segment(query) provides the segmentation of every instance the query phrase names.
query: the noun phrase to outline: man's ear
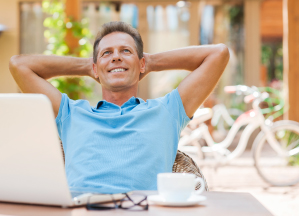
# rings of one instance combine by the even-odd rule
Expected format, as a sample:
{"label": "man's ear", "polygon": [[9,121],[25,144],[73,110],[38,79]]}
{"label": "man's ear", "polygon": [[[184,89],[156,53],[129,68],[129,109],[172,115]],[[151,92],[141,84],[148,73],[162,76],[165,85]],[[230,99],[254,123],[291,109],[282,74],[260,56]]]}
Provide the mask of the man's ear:
{"label": "man's ear", "polygon": [[98,74],[97,73],[97,66],[94,62],[93,65],[93,70],[94,76],[95,78],[99,78]]}
{"label": "man's ear", "polygon": [[145,59],[143,56],[141,60],[140,58],[140,73],[145,73]]}

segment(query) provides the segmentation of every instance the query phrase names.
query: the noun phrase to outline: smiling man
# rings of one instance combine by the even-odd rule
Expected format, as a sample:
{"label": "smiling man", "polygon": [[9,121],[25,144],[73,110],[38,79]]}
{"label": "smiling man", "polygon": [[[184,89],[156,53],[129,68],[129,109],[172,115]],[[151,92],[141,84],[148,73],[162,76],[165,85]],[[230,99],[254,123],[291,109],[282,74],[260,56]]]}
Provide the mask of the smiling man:
{"label": "smiling man", "polygon": [[[112,22],[103,25],[94,43],[93,59],[53,56],[33,55],[15,56],[11,58],[10,69],[13,76],[23,93],[41,93],[47,95],[51,101],[56,118],[57,127],[65,152],[65,165],[69,186],[75,189],[95,189],[104,193],[112,193],[125,192],[133,190],[155,190],[157,186],[157,174],[163,172],[171,172],[176,155],[180,132],[190,120],[196,110],[200,106],[216,85],[229,59],[229,52],[225,45],[194,46],[150,55],[143,53],[143,42],[137,30],[122,22]],[[145,101],[137,97],[138,86],[139,80],[150,72],[183,68],[192,72],[180,83],[179,87],[163,97]],[[101,83],[103,100],[93,107],[85,100],[71,100],[66,94],[62,94],[46,80],[58,76],[89,76]]]}
{"label": "smiling man", "polygon": [[121,106],[126,100],[132,96],[136,96],[140,74],[145,72],[145,60],[143,56],[143,43],[138,31],[125,23],[119,22],[121,23],[110,23],[103,26],[102,30],[98,35],[94,44],[93,66],[94,78],[99,79],[102,85],[103,94],[103,98],[107,99],[111,102]]}

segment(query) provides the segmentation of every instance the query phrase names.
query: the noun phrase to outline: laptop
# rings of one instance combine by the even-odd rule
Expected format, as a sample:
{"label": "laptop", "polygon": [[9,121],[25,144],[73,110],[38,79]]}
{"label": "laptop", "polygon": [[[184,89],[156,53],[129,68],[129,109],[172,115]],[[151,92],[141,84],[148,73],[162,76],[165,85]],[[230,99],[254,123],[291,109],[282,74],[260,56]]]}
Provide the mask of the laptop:
{"label": "laptop", "polygon": [[107,202],[124,198],[125,194],[108,194],[94,195],[93,191],[70,191],[65,172],[63,157],[51,102],[45,95],[39,94],[0,94],[0,201],[8,202],[34,204],[49,205],[69,207],[85,205],[90,199],[94,203]]}

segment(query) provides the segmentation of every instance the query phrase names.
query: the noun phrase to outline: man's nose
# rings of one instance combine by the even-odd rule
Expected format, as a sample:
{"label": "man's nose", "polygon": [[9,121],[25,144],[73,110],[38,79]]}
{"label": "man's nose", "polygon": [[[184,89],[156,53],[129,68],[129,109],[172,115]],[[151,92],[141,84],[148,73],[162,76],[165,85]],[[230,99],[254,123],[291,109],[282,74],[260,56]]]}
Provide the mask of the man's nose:
{"label": "man's nose", "polygon": [[112,62],[121,61],[122,61],[122,59],[120,54],[117,50],[113,52],[112,61]]}

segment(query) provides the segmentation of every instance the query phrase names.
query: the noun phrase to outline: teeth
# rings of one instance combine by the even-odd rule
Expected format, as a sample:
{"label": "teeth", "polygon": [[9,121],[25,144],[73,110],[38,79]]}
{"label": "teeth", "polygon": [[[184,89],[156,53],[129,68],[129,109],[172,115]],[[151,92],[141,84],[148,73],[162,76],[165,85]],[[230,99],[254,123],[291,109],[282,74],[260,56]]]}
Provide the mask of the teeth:
{"label": "teeth", "polygon": [[118,69],[114,69],[109,72],[122,72],[126,70],[123,68],[116,68]]}

